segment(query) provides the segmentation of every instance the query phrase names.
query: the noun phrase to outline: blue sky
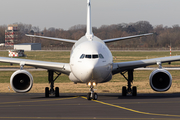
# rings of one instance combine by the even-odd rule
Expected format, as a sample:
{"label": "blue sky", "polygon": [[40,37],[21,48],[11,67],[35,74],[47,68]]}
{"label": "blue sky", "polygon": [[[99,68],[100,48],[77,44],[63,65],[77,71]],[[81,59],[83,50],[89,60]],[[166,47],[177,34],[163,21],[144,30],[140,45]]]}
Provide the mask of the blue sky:
{"label": "blue sky", "polygon": [[[86,0],[0,0],[0,25],[6,25],[14,23],[19,22],[27,24],[31,24],[34,26],[39,26],[41,29],[53,27],[58,28],[69,29],[71,26],[79,24],[86,24]],[[173,25],[178,24],[180,25],[180,0],[92,0],[92,25],[96,27],[100,27],[102,25],[108,25],[122,23],[128,23],[140,21],[142,20],[149,21],[153,26],[162,24],[170,27]]]}

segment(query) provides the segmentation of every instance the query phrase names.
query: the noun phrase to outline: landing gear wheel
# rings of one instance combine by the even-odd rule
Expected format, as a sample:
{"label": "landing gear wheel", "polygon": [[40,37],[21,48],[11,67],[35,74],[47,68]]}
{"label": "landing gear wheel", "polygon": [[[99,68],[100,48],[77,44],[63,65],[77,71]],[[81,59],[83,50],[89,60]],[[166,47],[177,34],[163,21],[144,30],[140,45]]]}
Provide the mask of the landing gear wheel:
{"label": "landing gear wheel", "polygon": [[134,86],[132,88],[132,96],[137,96],[137,88],[138,87]]}
{"label": "landing gear wheel", "polygon": [[92,99],[95,100],[99,99],[98,98],[98,97],[97,93],[93,93],[92,95]]}
{"label": "landing gear wheel", "polygon": [[126,96],[127,95],[127,91],[125,86],[123,86],[122,89],[122,96]]}
{"label": "landing gear wheel", "polygon": [[55,97],[59,97],[59,87],[56,87],[55,90]]}
{"label": "landing gear wheel", "polygon": [[91,100],[91,93],[88,93],[87,96],[87,100]]}
{"label": "landing gear wheel", "polygon": [[[54,83],[57,78],[62,74],[52,70],[48,70],[48,80],[50,84],[50,91],[49,88],[46,88],[45,91],[45,97],[49,97],[49,95],[55,95],[55,97],[59,97],[59,89],[57,86],[54,90]],[[55,79],[54,78],[54,73],[58,74],[57,75]]]}
{"label": "landing gear wheel", "polygon": [[49,97],[49,88],[47,86],[45,89],[45,97]]}

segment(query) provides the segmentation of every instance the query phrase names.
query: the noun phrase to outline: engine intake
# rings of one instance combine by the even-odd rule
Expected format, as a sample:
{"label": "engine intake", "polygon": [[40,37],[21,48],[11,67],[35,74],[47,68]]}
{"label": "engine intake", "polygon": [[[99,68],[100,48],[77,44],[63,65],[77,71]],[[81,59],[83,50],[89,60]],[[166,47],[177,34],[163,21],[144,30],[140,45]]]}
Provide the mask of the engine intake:
{"label": "engine intake", "polygon": [[24,93],[30,91],[33,85],[33,78],[32,76],[28,71],[24,70],[18,70],[16,71],[11,75],[10,82],[12,88],[15,92]]}
{"label": "engine intake", "polygon": [[161,92],[166,91],[171,87],[172,81],[172,77],[171,75],[167,70],[163,69],[157,69],[153,71],[150,75],[149,79],[151,88],[155,91]]}

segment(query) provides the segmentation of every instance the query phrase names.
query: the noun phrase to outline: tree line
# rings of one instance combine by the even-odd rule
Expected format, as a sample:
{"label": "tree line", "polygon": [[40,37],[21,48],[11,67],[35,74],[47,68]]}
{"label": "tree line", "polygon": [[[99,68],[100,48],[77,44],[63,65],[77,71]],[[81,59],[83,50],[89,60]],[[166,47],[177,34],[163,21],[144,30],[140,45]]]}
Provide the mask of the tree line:
{"label": "tree line", "polygon": [[[101,27],[97,28],[98,27],[93,27],[93,34],[103,40],[106,39],[135,35],[147,33],[155,33],[152,35],[147,37],[143,37],[130,40],[119,41],[106,44],[111,48],[120,48],[118,49],[127,48],[168,48],[170,45],[175,48],[180,48],[180,26],[178,25],[174,25],[171,27],[160,25],[153,26],[147,21],[137,21],[139,22],[131,23],[124,23],[109,25],[102,25]],[[84,34],[85,36],[86,29],[86,25],[77,25],[73,26],[68,30],[64,30],[60,28],[56,28],[52,27],[47,29],[47,28],[42,29],[41,31],[39,27],[33,26],[30,24],[17,23],[20,32],[19,33],[19,37],[17,43],[29,43],[33,42],[42,44],[42,47],[49,47],[53,48],[68,47],[72,47],[72,44],[68,43],[53,41],[46,40],[26,37],[25,34],[29,33],[30,34],[35,34],[45,36],[76,40],[80,39]],[[0,28],[0,43],[4,42],[5,36],[5,29],[7,29],[7,25],[1,25]]]}

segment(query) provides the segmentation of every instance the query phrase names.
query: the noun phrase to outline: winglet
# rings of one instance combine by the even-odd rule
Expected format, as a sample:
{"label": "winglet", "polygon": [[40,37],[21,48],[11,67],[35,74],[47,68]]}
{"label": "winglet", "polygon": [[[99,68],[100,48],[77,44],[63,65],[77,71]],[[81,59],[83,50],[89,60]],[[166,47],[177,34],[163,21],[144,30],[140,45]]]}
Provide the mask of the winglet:
{"label": "winglet", "polygon": [[94,35],[93,35],[92,31],[91,18],[91,0],[87,0],[87,26],[86,30],[87,28],[86,32],[86,36],[88,39],[89,40],[93,41],[92,40]]}

